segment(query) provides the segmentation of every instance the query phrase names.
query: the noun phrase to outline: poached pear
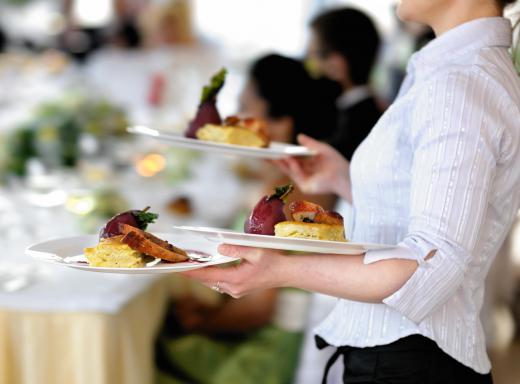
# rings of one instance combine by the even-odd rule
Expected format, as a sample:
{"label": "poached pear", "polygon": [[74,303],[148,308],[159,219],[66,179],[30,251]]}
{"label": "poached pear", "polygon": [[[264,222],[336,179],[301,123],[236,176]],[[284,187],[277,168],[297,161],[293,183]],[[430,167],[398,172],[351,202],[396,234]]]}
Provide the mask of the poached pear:
{"label": "poached pear", "polygon": [[189,138],[197,138],[196,134],[199,129],[207,124],[211,124],[220,125],[222,121],[216,105],[217,101],[217,96],[224,84],[227,72],[226,69],[223,68],[211,78],[210,83],[203,88],[200,102],[194,119],[190,121],[189,125],[184,135]]}
{"label": "poached pear", "polygon": [[275,188],[275,194],[263,196],[253,209],[249,217],[244,224],[244,232],[250,234],[269,235],[273,236],[275,232],[274,227],[278,223],[286,220],[284,209],[287,196],[293,191],[293,186],[290,184]]}
{"label": "poached pear", "polygon": [[100,231],[99,239],[103,239],[124,234],[120,230],[120,224],[126,224],[144,231],[149,223],[153,223],[158,218],[158,214],[149,212],[150,207],[147,207],[142,210],[131,210],[120,213],[111,218]]}

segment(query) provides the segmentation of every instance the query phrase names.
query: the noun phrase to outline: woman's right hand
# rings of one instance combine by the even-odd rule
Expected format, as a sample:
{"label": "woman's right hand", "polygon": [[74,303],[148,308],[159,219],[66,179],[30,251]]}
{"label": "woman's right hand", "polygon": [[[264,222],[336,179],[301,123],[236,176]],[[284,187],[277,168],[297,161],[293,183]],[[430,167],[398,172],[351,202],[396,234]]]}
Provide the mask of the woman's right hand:
{"label": "woman's right hand", "polygon": [[298,142],[302,145],[314,151],[316,155],[309,157],[303,157],[299,158],[291,157],[273,161],[279,168],[295,182],[303,193],[313,194],[333,193],[352,203],[350,182],[349,163],[342,155],[329,145],[311,138],[301,133],[298,137]]}

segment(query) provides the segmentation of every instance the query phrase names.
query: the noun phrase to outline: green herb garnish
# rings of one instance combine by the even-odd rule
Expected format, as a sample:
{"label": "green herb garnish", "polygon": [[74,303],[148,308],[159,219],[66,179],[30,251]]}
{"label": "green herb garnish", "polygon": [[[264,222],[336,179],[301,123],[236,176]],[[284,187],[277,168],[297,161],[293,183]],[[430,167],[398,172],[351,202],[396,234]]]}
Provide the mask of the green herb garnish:
{"label": "green herb garnish", "polygon": [[146,230],[148,224],[154,223],[155,221],[159,216],[159,215],[155,213],[149,212],[147,211],[151,208],[150,207],[146,207],[146,208],[140,211],[134,211],[133,213],[139,225],[140,229],[145,230]]}
{"label": "green herb garnish", "polygon": [[203,87],[201,98],[201,103],[208,101],[215,98],[223,86],[225,82],[227,71],[225,68],[223,68],[213,76],[210,81],[210,84]]}
{"label": "green herb garnish", "polygon": [[276,198],[277,198],[285,202],[285,201],[290,193],[294,190],[294,188],[292,184],[286,184],[288,185],[280,186],[275,188],[275,193],[269,197],[271,198],[269,199]]}

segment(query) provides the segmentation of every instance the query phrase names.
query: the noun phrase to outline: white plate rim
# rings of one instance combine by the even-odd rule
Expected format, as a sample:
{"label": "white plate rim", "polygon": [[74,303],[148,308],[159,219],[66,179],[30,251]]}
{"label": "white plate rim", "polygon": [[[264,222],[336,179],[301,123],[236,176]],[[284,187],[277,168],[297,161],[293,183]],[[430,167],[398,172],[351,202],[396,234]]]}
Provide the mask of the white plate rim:
{"label": "white plate rim", "polygon": [[184,147],[199,150],[210,150],[214,152],[226,154],[237,154],[252,157],[275,159],[291,156],[306,157],[315,155],[315,152],[303,146],[296,145],[278,142],[272,142],[269,148],[261,148],[242,146],[230,144],[205,141],[189,138],[177,133],[165,132],[142,125],[133,125],[126,128],[127,132],[138,135],[155,138],[175,143],[178,147]]}
{"label": "white plate rim", "polygon": [[175,230],[187,232],[200,236],[210,241],[217,239],[223,242],[230,244],[284,250],[303,252],[311,252],[350,255],[357,254],[361,251],[389,249],[396,248],[396,245],[369,243],[345,242],[307,239],[270,236],[266,235],[249,234],[228,229],[214,228],[210,227],[184,226],[174,226]]}

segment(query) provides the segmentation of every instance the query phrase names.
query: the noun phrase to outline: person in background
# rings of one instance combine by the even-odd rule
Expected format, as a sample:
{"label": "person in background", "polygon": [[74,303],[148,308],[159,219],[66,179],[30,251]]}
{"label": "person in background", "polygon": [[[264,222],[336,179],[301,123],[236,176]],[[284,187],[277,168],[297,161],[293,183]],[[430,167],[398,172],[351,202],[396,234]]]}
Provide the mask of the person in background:
{"label": "person in background", "polygon": [[137,49],[141,48],[142,44],[142,37],[136,21],[133,17],[124,17],[118,21],[114,27],[110,32],[109,37],[110,42],[115,46],[124,49]]}
{"label": "person in background", "polygon": [[[158,383],[196,382],[212,384],[253,382],[279,384],[291,382],[300,350],[307,298],[307,293],[274,289],[266,289],[240,300],[223,299],[217,302],[202,297],[216,293],[212,291],[206,292],[198,298],[189,295],[176,299],[171,307],[157,344]],[[240,116],[265,119],[272,141],[295,143],[297,134],[303,133],[319,139],[324,139],[333,133],[336,109],[334,102],[340,91],[334,82],[312,79],[300,61],[271,53],[253,62],[249,70],[247,80],[240,96]],[[271,194],[274,186],[290,182],[287,178],[270,165],[266,164],[270,169],[261,173],[263,194]],[[284,302],[285,312],[293,302],[289,320],[283,318],[277,310],[280,302]],[[294,190],[292,198],[299,193]],[[301,325],[295,327],[295,321]],[[243,227],[243,220],[238,224]]]}
{"label": "person in background", "polygon": [[91,55],[103,47],[105,43],[104,33],[106,32],[106,26],[87,26],[79,25],[74,15],[74,0],[64,0],[61,5],[63,15],[64,15],[66,24],[64,29],[57,37],[57,48],[64,52],[80,64],[85,64]]}
{"label": "person in background", "polygon": [[[358,145],[365,139],[380,117],[382,111],[371,90],[369,83],[380,45],[380,37],[371,19],[361,11],[351,8],[341,8],[327,11],[315,17],[311,22],[311,36],[307,51],[309,65],[317,74],[336,82],[341,87],[342,93],[335,101],[337,109],[337,115],[334,132],[326,140],[350,161]],[[297,383],[310,384],[318,381],[322,373],[320,367],[328,360],[330,353],[325,350],[317,350],[314,345],[312,328],[325,318],[335,305],[337,298],[315,293],[312,294],[307,326],[300,363],[297,374]],[[343,200],[338,199],[335,209],[344,217],[347,237],[349,236],[354,216],[351,205]],[[342,373],[336,370],[331,372],[331,382],[338,381]]]}
{"label": "person in background", "polygon": [[296,134],[303,133],[319,140],[324,140],[333,134],[334,130],[336,110],[334,102],[341,90],[338,85],[330,81],[313,79],[300,61],[290,58],[275,54],[269,54],[258,59],[251,65],[246,83],[240,96],[240,113],[245,116],[250,116],[263,119],[267,122],[270,135],[273,141],[296,143]]}
{"label": "person in background", "polygon": [[2,29],[1,27],[0,30],[0,53],[1,53],[6,49],[7,45],[7,39],[5,34]]}
{"label": "person in background", "polygon": [[278,293],[276,289],[262,290],[246,298],[235,300],[224,298],[201,286],[192,284],[188,281],[178,278],[172,282],[172,291],[177,296],[170,307],[157,340],[155,353],[156,363],[156,384],[202,383],[200,384],[248,383],[260,382],[265,379],[274,384],[280,384],[291,382],[297,360],[302,335],[300,331],[290,330],[275,321]]}
{"label": "person in background", "polygon": [[336,101],[336,105],[339,110],[335,132],[327,141],[349,160],[360,143],[364,140],[380,117],[382,112],[371,91],[369,81],[372,70],[377,57],[380,41],[380,36],[373,22],[364,12],[351,8],[342,8],[325,12],[314,18],[311,23],[311,37],[308,48],[308,56],[311,66],[324,76],[338,83],[341,87],[342,93]]}
{"label": "person in background", "polygon": [[[340,87],[334,82],[324,79],[317,80],[311,77],[301,61],[275,54],[271,54],[258,58],[249,69],[248,78],[240,96],[240,114],[246,117],[260,118],[266,121],[271,140],[288,143],[296,143],[297,134],[303,133],[318,140],[325,140],[334,133],[336,116],[337,111],[334,102],[341,92]],[[291,181],[271,165],[265,164],[269,169],[262,172],[265,188],[262,194],[268,194],[272,193],[273,186],[286,184]],[[328,209],[332,208],[335,198],[331,195],[313,196],[314,201]],[[292,199],[310,199],[296,189],[292,195]]]}
{"label": "person in background", "polygon": [[140,21],[144,31],[145,45],[150,47],[165,46],[191,46],[201,44],[194,31],[192,12],[193,3],[187,0],[168,0],[160,2],[153,2],[140,14]]}
{"label": "person in background", "polygon": [[337,349],[326,366],[322,383],[326,383],[329,369],[340,356],[344,363],[343,383],[492,383],[491,368],[479,315],[483,304],[485,278],[517,215],[520,203],[520,80],[511,56],[513,39],[511,22],[503,16],[505,7],[516,0],[401,0],[397,11],[402,20],[424,23],[432,27],[437,37],[409,60],[407,76],[397,98],[355,153],[351,163],[330,146],[301,135],[298,142],[318,152],[312,159],[289,157],[275,162],[307,193],[334,192],[356,206],[353,241],[394,244],[396,248],[369,251],[347,257],[321,254],[289,255],[273,250],[227,245],[220,245],[218,253],[242,258],[240,265],[228,268],[209,267],[183,273],[222,293],[242,297],[257,290],[275,287],[295,287],[339,297],[333,312],[316,329],[320,347]]}

